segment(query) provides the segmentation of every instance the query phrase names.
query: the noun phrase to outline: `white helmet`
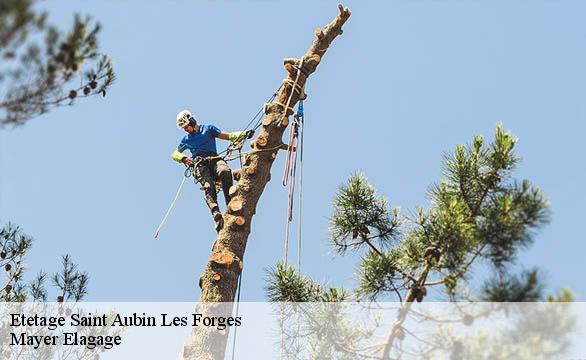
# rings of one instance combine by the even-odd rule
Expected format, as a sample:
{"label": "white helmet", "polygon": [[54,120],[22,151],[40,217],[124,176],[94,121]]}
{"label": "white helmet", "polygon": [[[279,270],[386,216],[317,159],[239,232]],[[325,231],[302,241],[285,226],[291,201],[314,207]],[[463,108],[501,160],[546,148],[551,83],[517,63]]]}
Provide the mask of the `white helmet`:
{"label": "white helmet", "polygon": [[177,125],[178,127],[183,129],[184,128],[190,124],[194,125],[197,123],[191,112],[187,110],[181,110],[177,115],[176,119]]}

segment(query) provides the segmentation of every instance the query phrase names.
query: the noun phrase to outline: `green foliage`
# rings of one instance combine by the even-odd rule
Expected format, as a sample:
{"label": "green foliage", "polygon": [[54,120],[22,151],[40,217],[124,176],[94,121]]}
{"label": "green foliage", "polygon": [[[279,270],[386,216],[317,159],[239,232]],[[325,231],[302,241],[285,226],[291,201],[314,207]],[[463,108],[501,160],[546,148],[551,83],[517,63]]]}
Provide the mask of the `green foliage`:
{"label": "green foliage", "polygon": [[334,288],[329,288],[315,282],[309,278],[301,274],[292,266],[287,267],[280,261],[275,268],[268,271],[268,278],[266,282],[266,291],[271,302],[339,302],[345,300],[348,295],[342,290]]}
{"label": "green foliage", "polygon": [[[430,270],[426,277],[434,277],[442,279],[448,294],[455,297],[459,282],[467,281],[471,273],[471,268],[478,259],[484,259],[493,265],[501,280],[497,285],[514,284],[516,279],[507,279],[507,267],[514,264],[519,251],[532,243],[534,230],[546,223],[549,217],[548,203],[538,188],[534,187],[527,181],[518,181],[512,178],[512,173],[519,159],[513,150],[517,140],[509,133],[504,133],[500,125],[496,125],[495,140],[486,145],[482,136],[474,136],[471,146],[459,145],[451,156],[446,156],[443,168],[444,180],[430,190],[431,207],[427,212],[419,211],[419,217],[412,221],[413,228],[406,242],[411,249],[415,246],[409,242],[419,243],[419,248],[433,247],[440,253],[439,260],[430,265]],[[419,263],[419,271],[414,270],[413,265],[409,269],[415,278],[426,264],[420,253],[412,259],[411,265]],[[525,291],[526,300],[530,301],[539,295],[536,273],[534,274],[532,291]]]}
{"label": "green foliage", "polygon": [[[0,317],[5,318],[9,317],[11,313],[35,313],[56,316],[70,315],[73,311],[85,315],[83,309],[76,308],[74,303],[65,303],[71,300],[76,302],[82,300],[87,293],[88,274],[79,270],[78,265],[74,263],[69,255],[63,257],[61,270],[52,276],[52,282],[56,293],[54,298],[50,299],[46,287],[48,275],[42,271],[29,283],[25,283],[26,268],[24,265],[26,256],[32,245],[33,239],[24,233],[18,226],[9,223],[0,229],[0,264],[4,275],[0,275],[0,302],[11,302],[1,307]],[[70,349],[49,346],[33,347],[20,347],[10,346],[10,334],[13,330],[6,326],[0,328],[0,359],[55,359],[98,359],[100,353],[105,350],[101,345],[95,348],[81,347]],[[123,329],[114,330],[109,327],[99,327],[77,326],[74,331],[81,335],[88,336],[103,336],[110,335],[114,336],[122,333]],[[41,337],[54,335],[51,330],[45,328],[25,326],[23,332]],[[56,305],[44,302],[48,300],[56,301],[63,304]],[[35,302],[33,304],[23,302]]]}
{"label": "green foliage", "polygon": [[[514,179],[512,174],[519,159],[514,150],[517,140],[499,124],[496,128],[494,141],[487,144],[482,136],[474,136],[471,144],[457,146],[453,154],[444,156],[443,180],[430,188],[429,197],[431,204],[427,210],[417,208],[414,216],[400,216],[398,210],[390,212],[387,200],[379,196],[362,173],[356,173],[337,191],[330,220],[331,241],[335,251],[343,255],[348,250],[365,252],[359,267],[356,294],[358,298],[376,299],[382,296],[396,295],[401,299],[422,301],[429,286],[443,285],[444,292],[453,299],[459,296],[468,296],[467,287],[475,267],[483,260],[493,270],[495,279],[487,283],[478,297],[498,301],[531,301],[541,298],[541,289],[536,272],[525,273],[521,278],[510,275],[510,268],[515,264],[518,253],[532,243],[535,231],[549,220],[549,205],[542,193],[528,181]],[[269,286],[271,299],[317,299],[306,293],[320,285],[292,271],[297,282],[292,279],[277,286]],[[279,298],[279,291],[284,291],[287,295]]]}
{"label": "green foliage", "polygon": [[331,240],[336,250],[341,254],[345,253],[348,249],[355,249],[367,244],[371,246],[376,245],[382,248],[390,247],[393,236],[397,236],[397,228],[400,224],[398,208],[390,212],[387,200],[383,197],[377,197],[375,189],[368,182],[362,173],[358,172],[351,176],[347,183],[339,187],[334,203],[334,211],[330,218]]}
{"label": "green foliage", "polygon": [[[454,196],[451,188],[446,183],[435,188],[432,194],[436,206],[429,210],[425,217],[425,222],[417,224],[423,230],[415,232],[421,236],[415,238],[420,245],[420,247],[435,246],[441,249],[442,254],[442,258],[435,268],[444,268],[451,272],[457,272],[460,266],[465,262],[467,255],[471,253],[478,245],[478,241],[476,225],[470,215],[468,204],[460,196]],[[423,259],[418,257],[415,261],[421,264]]]}
{"label": "green foliage", "polygon": [[31,283],[30,292],[33,301],[47,301],[47,297],[48,295],[47,291],[44,286],[47,276],[46,272],[40,271],[38,275],[34,279]]}
{"label": "green foliage", "polygon": [[110,58],[98,52],[98,34],[101,26],[89,18],[75,15],[72,28],[64,35],[54,26],[47,24],[47,13],[38,13],[33,10],[34,0],[5,0],[0,7],[0,56],[2,63],[0,70],[0,127],[22,125],[29,119],[47,112],[51,107],[72,104],[76,99],[100,94],[104,96],[115,78]]}
{"label": "green foliage", "polygon": [[9,223],[0,230],[0,265],[5,275],[6,282],[0,290],[0,300],[9,301],[22,301],[26,298],[25,289],[23,285],[24,265],[24,256],[32,246],[32,239],[27,235],[22,233],[20,228],[12,223]]}
{"label": "green foliage", "polygon": [[[32,245],[32,238],[22,232],[20,228],[12,223],[8,223],[0,231],[0,265],[5,276],[0,276],[0,284],[4,281],[4,285],[0,288],[0,301],[13,302],[36,301],[47,301],[48,295],[45,285],[48,275],[42,271],[29,283],[25,283],[24,277],[26,269],[24,260]],[[56,300],[60,302],[72,300],[81,301],[87,293],[87,288],[89,277],[87,273],[78,270],[78,265],[74,263],[69,255],[64,255],[62,263],[62,269],[52,277],[53,283],[58,292]]]}
{"label": "green foliage", "polygon": [[546,300],[549,302],[573,302],[575,301],[575,297],[571,290],[567,288],[562,288],[559,294],[553,295],[548,296]]}
{"label": "green foliage", "polygon": [[359,286],[356,291],[359,297],[367,297],[374,300],[381,292],[387,292],[396,291],[401,285],[402,276],[397,271],[401,259],[401,255],[396,249],[391,251],[379,254],[371,250],[363,259],[358,274]]}
{"label": "green foliage", "polygon": [[505,264],[514,260],[518,250],[531,244],[533,240],[530,231],[547,222],[549,217],[548,204],[538,188],[532,187],[528,181],[524,181],[519,184],[515,183],[507,187],[502,188],[490,194],[482,209],[483,216],[480,220],[478,225],[480,238],[483,244],[487,244],[485,257],[491,261],[498,269],[502,268]]}
{"label": "green foliage", "polygon": [[87,294],[88,274],[77,269],[77,264],[73,263],[69,255],[64,255],[62,261],[62,270],[54,275],[52,279],[53,285],[59,289],[65,301],[69,300],[72,298],[76,301],[80,300]]}
{"label": "green foliage", "polygon": [[542,286],[538,279],[538,271],[535,269],[523,272],[520,276],[509,275],[507,276],[499,276],[486,282],[483,288],[483,295],[482,300],[490,302],[523,302],[538,301],[543,298],[542,291]]}

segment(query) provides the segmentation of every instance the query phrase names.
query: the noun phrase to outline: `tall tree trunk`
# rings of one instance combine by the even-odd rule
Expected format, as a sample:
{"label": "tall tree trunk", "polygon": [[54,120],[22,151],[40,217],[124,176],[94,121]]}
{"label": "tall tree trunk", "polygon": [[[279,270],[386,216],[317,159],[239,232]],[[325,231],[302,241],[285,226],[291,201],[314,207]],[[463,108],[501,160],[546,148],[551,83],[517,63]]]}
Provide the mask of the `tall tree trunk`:
{"label": "tall tree trunk", "polygon": [[[203,314],[220,310],[226,316],[231,310],[221,304],[208,304],[234,301],[239,276],[243,266],[244,255],[252,219],[259,199],[271,177],[270,170],[282,143],[282,136],[289,123],[288,116],[294,112],[283,107],[288,101],[292,109],[302,95],[299,89],[303,89],[308,77],[314,72],[333,40],[342,33],[342,27],[351,14],[349,9],[338,4],[339,13],[331,23],[315,31],[316,38],[302,59],[284,59],[284,65],[289,75],[277,95],[276,102],[265,105],[265,118],[259,135],[250,143],[254,151],[244,158],[239,180],[230,190],[232,199],[224,216],[224,226],[218,234],[210,259],[200,279],[201,295],[197,312]],[[228,331],[221,332],[214,327],[198,326],[193,328],[192,337],[184,346],[183,360],[224,359]]]}

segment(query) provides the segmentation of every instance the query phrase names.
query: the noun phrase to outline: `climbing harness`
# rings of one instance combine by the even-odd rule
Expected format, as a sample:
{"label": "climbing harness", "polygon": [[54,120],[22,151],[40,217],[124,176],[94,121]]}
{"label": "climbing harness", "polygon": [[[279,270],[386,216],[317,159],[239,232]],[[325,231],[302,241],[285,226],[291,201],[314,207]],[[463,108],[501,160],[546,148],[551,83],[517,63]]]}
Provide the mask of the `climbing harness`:
{"label": "climbing harness", "polygon": [[[188,178],[193,175],[194,183],[200,185],[200,190],[204,188],[203,180],[197,175],[197,168],[200,164],[204,164],[211,161],[218,159],[224,159],[224,157],[216,156],[198,156],[193,159],[193,164],[187,166],[184,172],[184,176]],[[216,191],[221,191],[221,185],[219,189],[216,182]]]}

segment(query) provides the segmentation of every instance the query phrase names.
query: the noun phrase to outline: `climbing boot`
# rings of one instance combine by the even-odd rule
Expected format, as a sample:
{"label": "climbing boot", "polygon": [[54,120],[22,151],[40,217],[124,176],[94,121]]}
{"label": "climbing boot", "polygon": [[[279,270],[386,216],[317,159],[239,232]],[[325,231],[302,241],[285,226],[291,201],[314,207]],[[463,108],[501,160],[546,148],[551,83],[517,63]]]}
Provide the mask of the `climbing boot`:
{"label": "climbing boot", "polygon": [[223,226],[223,222],[224,223],[222,214],[220,212],[216,212],[214,215],[215,229],[218,233]]}

